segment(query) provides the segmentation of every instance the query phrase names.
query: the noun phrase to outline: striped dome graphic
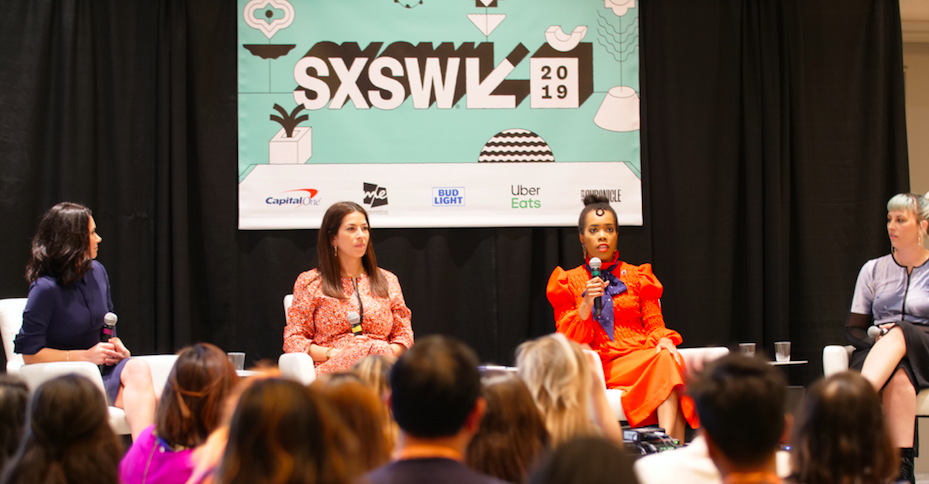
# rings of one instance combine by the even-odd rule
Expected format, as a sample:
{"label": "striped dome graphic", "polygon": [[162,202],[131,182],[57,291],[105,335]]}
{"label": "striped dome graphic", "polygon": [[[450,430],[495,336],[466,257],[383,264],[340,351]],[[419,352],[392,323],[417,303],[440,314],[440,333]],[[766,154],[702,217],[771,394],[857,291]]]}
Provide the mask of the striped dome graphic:
{"label": "striped dome graphic", "polygon": [[477,162],[554,162],[555,159],[551,149],[541,137],[531,131],[523,129],[507,129],[495,135],[483,146]]}

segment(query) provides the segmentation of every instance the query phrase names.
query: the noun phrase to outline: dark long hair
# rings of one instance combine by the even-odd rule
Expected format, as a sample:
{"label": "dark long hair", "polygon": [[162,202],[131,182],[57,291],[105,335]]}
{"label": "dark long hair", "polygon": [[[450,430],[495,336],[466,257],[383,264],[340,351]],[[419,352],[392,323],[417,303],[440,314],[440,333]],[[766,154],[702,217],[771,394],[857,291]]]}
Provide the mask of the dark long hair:
{"label": "dark long hair", "polygon": [[0,482],[4,484],[25,483],[62,484],[70,483],[113,484],[118,483],[118,467],[122,453],[121,445],[109,425],[107,405],[102,392],[91,382],[83,377],[71,374],[58,377],[39,386],[32,398],[28,413],[28,424],[24,439],[17,453],[6,469]]}
{"label": "dark long hair", "polygon": [[[317,247],[319,263],[318,269],[322,277],[322,292],[327,296],[344,300],[346,297],[342,290],[341,273],[341,266],[337,256],[332,249],[332,238],[336,236],[345,216],[354,212],[359,212],[363,214],[370,231],[370,224],[366,210],[356,203],[347,201],[334,203],[325,213],[319,230]],[[371,292],[378,297],[384,298],[388,297],[388,289],[386,279],[378,269],[373,244],[373,239],[369,236],[366,252],[362,259],[362,264],[369,277]]]}
{"label": "dark long hair", "polygon": [[216,346],[208,343],[201,343],[181,350],[168,378],[156,411],[155,420],[156,430],[159,436],[172,444],[187,447],[195,447],[205,442],[210,433],[220,425],[224,401],[238,382],[238,377],[233,366],[228,360],[226,354]]}
{"label": "dark long hair", "polygon": [[549,444],[549,435],[541,412],[536,405],[526,384],[517,376],[511,373],[501,373],[485,376],[482,380],[482,393],[487,403],[487,410],[480,424],[479,431],[468,445],[465,462],[469,467],[511,483],[520,483],[526,481],[530,469],[547,449]]}
{"label": "dark long hair", "polygon": [[256,382],[243,392],[233,416],[226,448],[217,472],[217,482],[224,484],[253,484],[257,483],[292,484],[349,484],[358,471],[355,455],[356,443],[352,435],[343,428],[340,419],[323,396],[294,381],[273,378]]}
{"label": "dark long hair", "polygon": [[586,227],[586,216],[592,211],[600,209],[612,214],[614,218],[614,224],[618,224],[618,219],[614,210],[609,203],[609,199],[604,196],[595,194],[589,194],[584,197],[583,202],[585,206],[582,210],[579,216],[578,227],[579,233],[583,234]]}
{"label": "dark long hair", "polygon": [[829,484],[833,483],[874,484],[889,482],[897,475],[899,461],[896,448],[892,443],[882,409],[880,397],[869,381],[857,372],[846,371],[820,380],[813,385],[807,395],[793,439],[792,461],[795,474],[791,477],[799,484]]}
{"label": "dark long hair", "polygon": [[26,279],[31,283],[43,276],[49,276],[55,278],[59,285],[67,287],[82,279],[91,266],[91,262],[88,257],[89,241],[89,220],[92,214],[90,209],[82,205],[69,202],[62,202],[49,209],[43,216],[32,242],[31,257],[26,269]]}
{"label": "dark long hair", "polygon": [[4,469],[6,463],[13,456],[21,441],[25,430],[27,406],[28,402],[28,388],[24,382],[14,375],[0,374],[0,424],[0,472]]}

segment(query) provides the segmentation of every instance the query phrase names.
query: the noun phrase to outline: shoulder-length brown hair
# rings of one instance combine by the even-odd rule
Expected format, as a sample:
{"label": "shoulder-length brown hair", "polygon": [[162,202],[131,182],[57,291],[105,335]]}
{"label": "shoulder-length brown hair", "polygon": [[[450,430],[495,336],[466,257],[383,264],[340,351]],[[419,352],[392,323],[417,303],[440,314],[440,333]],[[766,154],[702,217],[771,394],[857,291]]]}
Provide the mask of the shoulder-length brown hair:
{"label": "shoulder-length brown hair", "polygon": [[897,475],[899,462],[897,451],[890,438],[879,396],[869,381],[856,372],[847,371],[820,380],[813,385],[806,397],[793,440],[792,458],[794,471],[793,479],[799,484],[827,484],[838,483],[861,484],[876,484],[889,482]]}
{"label": "shoulder-length brown hair", "polygon": [[355,457],[357,441],[344,429],[338,414],[334,412],[325,397],[294,381],[271,378],[255,382],[242,393],[232,419],[227,445],[216,475],[216,482],[222,484],[270,483],[283,484],[349,484],[359,474]]}
{"label": "shoulder-length brown hair", "polygon": [[91,266],[91,262],[88,256],[89,244],[89,221],[92,214],[90,209],[82,205],[69,202],[63,202],[54,206],[43,215],[31,245],[31,257],[26,269],[26,279],[31,283],[43,276],[54,277],[59,285],[67,287],[82,279]]}
{"label": "shoulder-length brown hair", "polygon": [[487,410],[481,422],[478,432],[468,445],[465,458],[467,466],[511,483],[521,483],[527,480],[529,471],[549,447],[549,434],[546,428],[545,422],[526,385],[519,377],[511,373],[498,373],[486,376],[482,380],[482,393],[487,403]]}
{"label": "shoulder-length brown hair", "polygon": [[104,396],[94,384],[82,376],[68,374],[48,381],[37,388],[29,404],[27,425],[24,438],[16,454],[4,471],[0,483],[60,483],[77,482],[93,484],[112,484],[118,482],[118,466],[123,452],[121,444],[110,427],[107,406]]}
{"label": "shoulder-length brown hair", "polygon": [[[341,265],[333,249],[332,240],[337,234],[345,216],[354,212],[359,212],[363,214],[370,230],[370,224],[366,210],[356,203],[347,201],[336,203],[329,207],[323,218],[319,232],[317,246],[319,264],[318,269],[322,277],[322,292],[327,296],[340,299],[347,298],[342,290],[341,273]],[[366,253],[362,258],[362,264],[369,277],[371,291],[375,296],[383,298],[388,297],[388,289],[386,279],[378,269],[373,244],[373,238],[369,236]]]}
{"label": "shoulder-length brown hair", "polygon": [[205,442],[211,432],[220,425],[224,401],[238,382],[238,377],[233,366],[228,360],[226,354],[216,346],[208,343],[201,343],[183,349],[179,352],[177,360],[170,373],[156,411],[155,422],[157,434],[171,444],[186,447],[195,447]]}
{"label": "shoulder-length brown hair", "polygon": [[359,443],[358,464],[364,474],[389,462],[394,445],[389,410],[374,388],[366,383],[354,373],[338,373],[332,375],[327,379],[318,379],[311,385],[311,389],[318,391],[325,396],[342,418],[343,422],[348,430],[353,432]]}

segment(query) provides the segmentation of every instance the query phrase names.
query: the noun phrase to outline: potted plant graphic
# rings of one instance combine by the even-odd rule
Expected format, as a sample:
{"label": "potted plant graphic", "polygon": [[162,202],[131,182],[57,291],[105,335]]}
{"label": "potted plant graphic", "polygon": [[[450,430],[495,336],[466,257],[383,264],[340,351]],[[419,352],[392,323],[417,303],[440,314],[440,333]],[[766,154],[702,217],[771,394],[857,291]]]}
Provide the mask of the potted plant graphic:
{"label": "potted plant graphic", "polygon": [[304,114],[298,117],[298,113],[304,109],[304,105],[299,105],[288,114],[284,108],[275,103],[274,108],[282,116],[270,115],[270,119],[280,124],[283,128],[269,141],[269,160],[271,164],[303,164],[312,156],[312,127],[301,127],[297,124],[308,120],[308,115]]}

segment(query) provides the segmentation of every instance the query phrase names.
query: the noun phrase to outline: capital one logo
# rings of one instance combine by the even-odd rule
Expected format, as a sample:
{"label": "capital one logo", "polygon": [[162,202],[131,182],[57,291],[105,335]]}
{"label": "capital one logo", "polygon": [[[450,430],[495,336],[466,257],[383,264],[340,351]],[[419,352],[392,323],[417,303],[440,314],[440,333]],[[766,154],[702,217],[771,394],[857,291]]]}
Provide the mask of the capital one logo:
{"label": "capital one logo", "polygon": [[387,190],[386,187],[380,187],[376,184],[364,182],[364,196],[363,203],[373,208],[386,205],[388,204]]}

